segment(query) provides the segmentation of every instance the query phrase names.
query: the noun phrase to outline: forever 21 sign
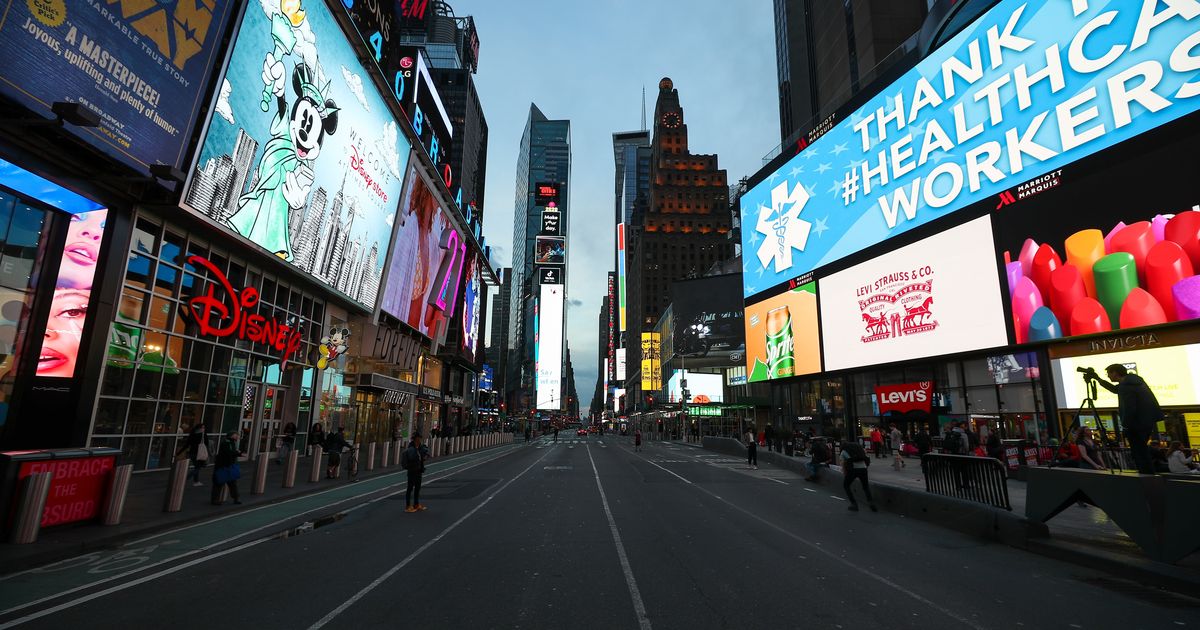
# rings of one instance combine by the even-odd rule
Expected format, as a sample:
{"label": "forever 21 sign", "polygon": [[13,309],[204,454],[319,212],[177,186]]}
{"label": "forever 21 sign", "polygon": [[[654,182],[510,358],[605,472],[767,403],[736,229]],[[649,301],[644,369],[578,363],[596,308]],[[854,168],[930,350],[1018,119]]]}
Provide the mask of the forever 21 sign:
{"label": "forever 21 sign", "polygon": [[[208,271],[212,282],[207,287],[206,294],[188,299],[192,321],[198,326],[200,335],[219,337],[234,337],[267,346],[272,350],[281,354],[281,369],[285,368],[291,356],[297,352],[302,344],[302,332],[297,328],[251,311],[259,301],[259,292],[253,287],[247,287],[239,291],[232,287],[226,275],[208,259],[194,255],[188,257],[187,262]],[[215,295],[218,285],[226,295],[219,298]]]}

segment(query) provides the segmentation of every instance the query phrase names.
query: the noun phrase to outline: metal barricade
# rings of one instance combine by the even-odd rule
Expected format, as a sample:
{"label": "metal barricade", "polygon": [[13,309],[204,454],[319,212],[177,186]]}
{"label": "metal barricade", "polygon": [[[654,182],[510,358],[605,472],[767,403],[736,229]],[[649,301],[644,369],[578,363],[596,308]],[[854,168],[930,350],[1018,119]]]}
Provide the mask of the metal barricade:
{"label": "metal barricade", "polygon": [[922,465],[925,472],[926,490],[930,493],[953,497],[985,504],[1012,511],[1007,486],[1007,468],[995,458],[929,453],[922,456]]}

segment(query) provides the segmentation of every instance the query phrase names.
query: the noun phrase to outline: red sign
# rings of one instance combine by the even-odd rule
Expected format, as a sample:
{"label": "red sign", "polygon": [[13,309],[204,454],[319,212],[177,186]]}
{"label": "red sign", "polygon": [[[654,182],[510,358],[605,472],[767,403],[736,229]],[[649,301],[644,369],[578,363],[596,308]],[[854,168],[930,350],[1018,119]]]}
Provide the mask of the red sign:
{"label": "red sign", "polygon": [[[205,295],[192,298],[188,301],[193,321],[198,325],[200,334],[218,337],[235,336],[240,339],[268,346],[277,352],[281,352],[281,369],[285,367],[290,357],[301,347],[302,339],[300,331],[294,327],[253,312],[253,307],[259,302],[259,294],[255,288],[247,287],[239,292],[233,288],[224,273],[207,259],[195,255],[187,257],[188,263],[203,268],[209,272],[215,283],[208,286]],[[224,290],[225,296],[220,299],[214,296],[217,284]]]}
{"label": "red sign", "polygon": [[931,410],[932,389],[932,381],[921,381],[923,382],[874,387],[876,395],[880,414],[892,411],[902,412],[913,410],[920,410],[928,412]]}
{"label": "red sign", "polygon": [[109,472],[114,468],[116,455],[109,456],[70,458],[39,461],[22,462],[18,472],[18,480],[37,473],[52,473],[51,485],[46,501],[41,522],[42,527],[93,519],[98,516]]}

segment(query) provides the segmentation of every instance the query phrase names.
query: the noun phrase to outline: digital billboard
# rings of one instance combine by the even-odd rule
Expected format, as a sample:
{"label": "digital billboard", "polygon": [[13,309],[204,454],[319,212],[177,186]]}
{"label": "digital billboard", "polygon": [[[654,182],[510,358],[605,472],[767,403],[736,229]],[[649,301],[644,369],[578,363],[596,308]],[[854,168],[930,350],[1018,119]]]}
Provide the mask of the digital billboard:
{"label": "digital billboard", "polygon": [[728,360],[730,354],[745,351],[744,312],[740,290],[742,274],[728,274],[673,282],[671,286],[671,304],[675,318],[673,348],[674,353],[692,359],[701,359],[707,357]]}
{"label": "digital billboard", "polygon": [[540,207],[555,207],[559,199],[559,187],[557,183],[553,182],[536,182],[534,190],[534,196],[535,206]]}
{"label": "digital billboard", "polygon": [[564,293],[562,285],[543,285],[540,289],[540,295],[538,303],[538,326],[535,351],[536,355],[536,409],[541,410],[560,410],[564,406],[561,398],[562,384],[564,307]]}
{"label": "digital billboard", "polygon": [[686,374],[680,370],[674,370],[668,381],[667,388],[668,402],[676,403],[683,401],[682,392],[683,388],[682,381],[686,378],[687,384],[686,388],[691,396],[689,402],[697,404],[706,404],[716,402],[723,402],[723,377],[719,374],[710,374],[694,372],[686,372]]}
{"label": "digital billboard", "polygon": [[537,269],[537,275],[539,284],[563,284],[562,274],[563,268],[558,266],[552,267],[543,267],[539,266]]}
{"label": "digital billboard", "polygon": [[481,286],[479,265],[480,261],[476,255],[468,255],[466,268],[463,276],[464,280],[463,285],[464,294],[463,309],[463,346],[473,357],[477,350],[480,331],[481,301]]}
{"label": "digital billboard", "polygon": [[627,348],[618,348],[616,351],[615,376],[617,382],[624,382],[627,377]]}
{"label": "digital billboard", "polygon": [[826,369],[831,370],[1007,345],[1007,336],[990,220],[983,216],[819,280],[821,327]]}
{"label": "digital billboard", "polygon": [[643,332],[641,336],[641,387],[644,392],[657,391],[661,389],[661,334],[651,332]]}
{"label": "digital billboard", "polygon": [[1200,56],[1194,54],[1198,15],[1191,9],[1153,9],[1158,4],[1119,0],[1072,2],[1057,0],[1003,0],[740,198],[743,211],[744,295],[748,297],[1009,188],[1037,174],[1048,172],[1200,109]]}
{"label": "digital billboard", "polygon": [[221,64],[218,56],[228,21],[238,4],[229,0],[210,0],[203,2],[139,2],[132,0],[97,2],[9,1],[0,3],[0,59],[0,92],[50,120],[58,116],[51,109],[55,102],[70,102],[88,110],[99,120],[95,128],[66,123],[62,128],[144,174],[155,163],[184,168],[194,123],[203,104],[210,71]]}
{"label": "digital billboard", "polygon": [[542,210],[541,217],[542,221],[540,234],[544,236],[561,236],[561,212],[556,209],[550,208]]}
{"label": "digital billboard", "polygon": [[415,164],[410,168],[396,217],[396,233],[390,258],[386,284],[380,304],[380,310],[391,315],[427,336],[436,331],[436,323],[439,312],[429,304],[430,298],[442,288],[438,278],[443,259],[454,255],[455,250],[446,249],[443,238],[448,246],[451,234],[456,232],[446,219],[424,170]]}
{"label": "digital billboard", "polygon": [[817,307],[817,282],[805,281],[778,295],[745,307],[746,363],[749,383],[815,373],[821,370]]}
{"label": "digital billboard", "polygon": [[[1087,397],[1086,383],[1077,369],[1090,367],[1103,376],[1108,365],[1121,364],[1144,379],[1161,406],[1194,406],[1200,404],[1200,344],[1140,349],[1121,352],[1053,359],[1055,384],[1060,405],[1071,406],[1078,404]],[[1119,408],[1117,395],[1097,386],[1095,404],[1101,408]]]}
{"label": "digital billboard", "polygon": [[66,378],[74,376],[84,326],[88,320],[92,289],[107,219],[107,208],[72,214],[61,257],[59,269],[36,370],[37,376]]}
{"label": "digital billboard", "polygon": [[375,307],[410,148],[347,39],[323,2],[281,3],[294,10],[283,14],[280,3],[262,2],[247,6],[196,165],[183,196],[183,205],[215,221],[367,308]]}
{"label": "digital billboard", "polygon": [[560,265],[565,264],[565,238],[561,237],[551,237],[537,236],[535,242],[535,263],[540,264],[555,264]]}
{"label": "digital billboard", "polygon": [[619,329],[620,333],[624,333],[627,329],[626,308],[626,256],[625,223],[617,224],[617,289]]}
{"label": "digital billboard", "polygon": [[1200,117],[1193,116],[1121,145],[1120,154],[1058,169],[1002,193],[1003,203],[993,213],[993,224],[1007,277],[1006,296],[1011,306],[1016,342],[1020,343],[1119,330],[1200,318],[1200,192],[1196,189],[1195,146],[1200,137]]}

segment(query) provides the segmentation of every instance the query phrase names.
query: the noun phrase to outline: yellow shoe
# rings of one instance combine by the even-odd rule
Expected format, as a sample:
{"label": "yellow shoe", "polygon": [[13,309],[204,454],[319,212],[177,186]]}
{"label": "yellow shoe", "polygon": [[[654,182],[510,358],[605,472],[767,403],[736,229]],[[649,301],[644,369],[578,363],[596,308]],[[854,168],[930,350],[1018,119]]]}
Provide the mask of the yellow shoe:
{"label": "yellow shoe", "polygon": [[424,511],[428,509],[427,507],[422,504],[417,504],[414,506],[417,511]]}
{"label": "yellow shoe", "polygon": [[414,513],[418,511],[416,507],[408,506],[410,507],[406,507],[404,511],[407,513]]}

